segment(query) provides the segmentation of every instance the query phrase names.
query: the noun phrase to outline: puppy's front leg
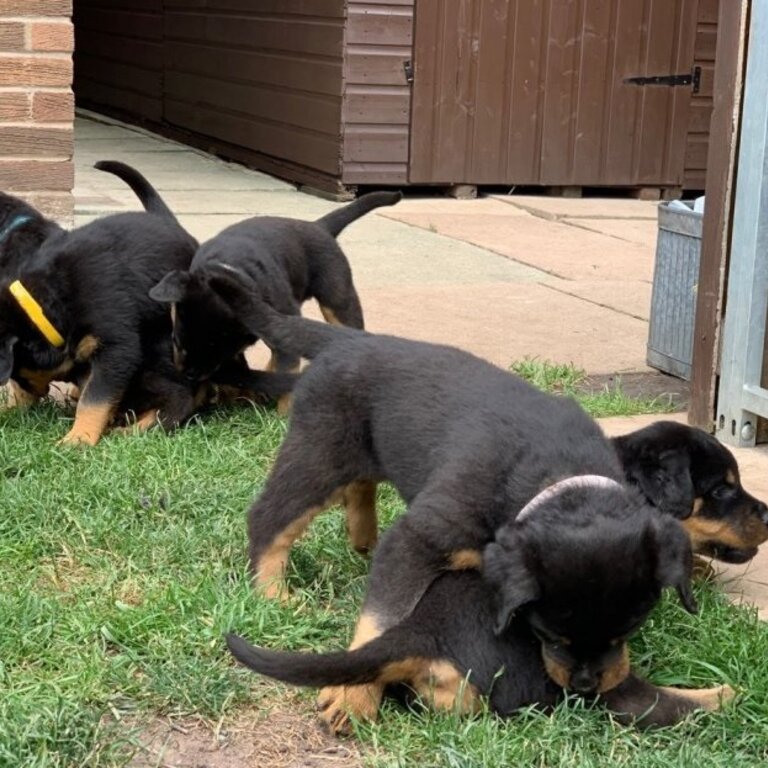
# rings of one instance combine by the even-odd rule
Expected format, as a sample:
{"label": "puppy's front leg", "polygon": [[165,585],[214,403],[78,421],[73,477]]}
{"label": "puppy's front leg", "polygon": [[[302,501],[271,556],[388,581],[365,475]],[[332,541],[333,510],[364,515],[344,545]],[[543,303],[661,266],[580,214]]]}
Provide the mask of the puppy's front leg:
{"label": "puppy's front leg", "polygon": [[117,408],[122,400],[128,385],[136,371],[140,353],[139,345],[121,344],[110,344],[103,347],[92,361],[92,370],[83,388],[75,413],[75,421],[71,429],[61,441],[62,444],[74,444],[95,445],[99,440],[111,421]]}
{"label": "puppy's front leg", "polygon": [[703,689],[686,689],[667,687],[658,687],[643,679],[631,674],[619,686],[601,695],[602,700],[619,721],[626,724],[634,724],[641,728],[670,726],[677,723],[695,711],[716,711],[733,698],[735,694],[732,688],[726,685]]}

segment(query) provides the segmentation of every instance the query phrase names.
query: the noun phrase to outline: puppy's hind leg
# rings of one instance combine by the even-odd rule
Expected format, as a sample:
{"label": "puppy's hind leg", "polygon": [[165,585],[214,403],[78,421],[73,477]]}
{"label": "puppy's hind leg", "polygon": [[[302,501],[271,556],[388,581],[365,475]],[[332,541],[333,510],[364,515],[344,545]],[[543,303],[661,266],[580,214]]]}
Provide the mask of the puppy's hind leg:
{"label": "puppy's hind leg", "polygon": [[[272,350],[270,359],[267,365],[267,371],[283,373],[298,373],[300,370],[300,358],[290,355],[285,354],[278,350]],[[289,412],[291,404],[291,393],[279,395],[277,407],[278,411],[281,415],[285,415]]]}
{"label": "puppy's hind leg", "polygon": [[375,504],[376,498],[376,483],[368,480],[359,480],[348,485],[344,490],[344,504],[346,512],[348,534],[353,547],[358,553],[365,554],[370,553],[375,547],[378,533],[377,526],[377,516]]}
{"label": "puppy's hind leg", "polygon": [[339,499],[336,491],[348,482],[348,478],[340,476],[338,467],[344,464],[332,456],[325,446],[314,445],[299,431],[294,430],[288,433],[263,492],[248,512],[249,557],[255,585],[269,597],[281,598],[286,596],[284,577],[291,546],[303,533],[317,514]]}

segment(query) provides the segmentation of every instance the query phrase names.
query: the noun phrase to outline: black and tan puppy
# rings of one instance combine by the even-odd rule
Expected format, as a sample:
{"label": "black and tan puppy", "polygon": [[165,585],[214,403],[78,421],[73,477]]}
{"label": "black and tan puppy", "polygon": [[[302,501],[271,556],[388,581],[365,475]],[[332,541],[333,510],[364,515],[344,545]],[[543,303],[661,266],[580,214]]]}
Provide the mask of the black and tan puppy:
{"label": "black and tan puppy", "polygon": [[[70,232],[62,232],[43,241],[32,257],[19,266],[18,275],[0,282],[0,385],[12,378],[32,398],[42,396],[45,379],[81,377],[82,388],[74,424],[63,442],[95,444],[144,370],[163,368],[163,359],[154,360],[158,339],[170,336],[170,323],[165,312],[147,296],[150,288],[171,269],[188,267],[197,244],[179,224],[145,179],[136,174],[144,183],[146,213],[113,214]],[[188,384],[179,381],[167,390],[167,405],[163,415],[175,420],[178,416],[171,406],[187,397],[191,405],[195,399]],[[46,373],[35,382],[24,375],[25,371]]]}
{"label": "black and tan puppy", "polygon": [[694,552],[730,563],[744,563],[756,555],[758,546],[768,539],[768,506],[745,491],[741,483],[739,469],[733,454],[714,437],[699,429],[668,421],[660,421],[639,430],[612,439],[628,479],[639,487],[649,500],[661,510],[678,518],[690,536]]}
{"label": "black and tan puppy", "polygon": [[[551,653],[569,653],[568,638],[551,636],[538,607],[542,594],[520,608],[512,621],[500,632],[495,631],[498,609],[492,592],[478,571],[452,571],[436,577],[408,618],[356,650],[323,654],[279,652],[255,647],[236,635],[227,635],[227,643],[235,658],[256,672],[295,685],[314,687],[368,684],[402,688],[439,710],[468,713],[479,710],[485,698],[491,710],[507,717],[521,708],[534,705],[549,709],[563,697],[563,689],[548,675],[541,654],[541,642],[558,646]],[[734,695],[728,686],[691,690],[657,687],[631,673],[620,684],[597,697],[621,722],[636,722],[640,727],[672,725],[696,709],[714,710]],[[633,625],[624,629],[627,635],[642,621],[643,607],[639,606]],[[560,575],[569,578],[567,566]],[[648,563],[639,563],[642,569],[648,568]],[[564,583],[569,592],[573,583]]]}
{"label": "black and tan puppy", "polygon": [[[548,552],[576,564],[580,546],[591,552],[598,541],[612,554],[604,571],[595,557],[590,566],[570,571],[570,586],[548,594],[544,631],[571,641],[570,654],[550,655],[550,674],[562,687],[601,691],[614,687],[629,673],[624,638],[655,601],[662,586],[675,585],[689,608],[693,607],[686,590],[691,547],[678,521],[655,512],[637,490],[627,486],[615,450],[597,425],[574,401],[543,394],[519,378],[458,349],[381,336],[280,315],[254,296],[224,269],[221,286],[229,285],[230,301],[266,342],[314,361],[294,391],[294,409],[290,429],[263,492],[249,513],[250,558],[257,584],[272,595],[280,595],[290,546],[316,515],[339,496],[345,499],[351,536],[356,547],[372,546],[377,535],[373,491],[378,480],[390,480],[408,504],[408,512],[390,528],[376,550],[366,600],[353,642],[357,648],[408,617],[436,577],[445,570],[484,567],[498,576],[500,630],[521,606],[532,601],[546,574],[540,568],[529,578],[537,558]],[[324,718],[334,729],[343,727],[348,711],[359,717],[374,717],[382,689],[371,685],[327,690],[320,695]],[[535,509],[518,528],[514,518],[535,499]],[[528,536],[547,538],[547,547],[526,543]],[[616,562],[632,562],[631,574],[616,568]],[[547,536],[545,529],[556,516],[558,523]]]}
{"label": "black and tan puppy", "polygon": [[[179,367],[190,379],[207,379],[223,364],[235,358],[258,339],[241,318],[238,306],[230,304],[219,289],[219,276],[224,269],[250,276],[247,284],[274,307],[284,314],[300,315],[301,304],[311,298],[316,299],[327,322],[363,328],[363,315],[348,261],[335,239],[347,225],[377,207],[392,205],[401,199],[400,192],[374,192],[313,222],[277,217],[255,217],[229,227],[199,248],[189,269],[170,272],[150,293],[155,300],[172,305],[176,359]],[[269,367],[278,371],[298,370],[299,358],[287,349],[273,348]]]}

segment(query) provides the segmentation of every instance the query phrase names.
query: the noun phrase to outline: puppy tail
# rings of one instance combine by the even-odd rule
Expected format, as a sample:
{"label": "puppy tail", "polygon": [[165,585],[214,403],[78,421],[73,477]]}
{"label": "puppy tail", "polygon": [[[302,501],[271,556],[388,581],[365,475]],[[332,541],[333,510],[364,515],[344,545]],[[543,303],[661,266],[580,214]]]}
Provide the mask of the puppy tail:
{"label": "puppy tail", "polygon": [[394,205],[402,199],[402,192],[394,192],[378,191],[364,195],[348,205],[334,211],[317,220],[316,223],[326,229],[332,236],[337,237],[346,226],[375,208]]}
{"label": "puppy tail", "polygon": [[239,662],[260,674],[293,685],[308,687],[322,687],[332,685],[351,685],[368,683],[376,681],[384,684],[407,680],[415,675],[427,659],[438,658],[434,642],[431,638],[396,627],[355,650],[324,653],[281,652],[254,646],[238,635],[230,633],[225,636],[230,651]]}
{"label": "puppy tail", "polygon": [[118,161],[99,161],[93,166],[97,169],[113,174],[122,180],[129,186],[139,199],[146,211],[172,220],[178,223],[174,214],[147,179],[133,167]]}

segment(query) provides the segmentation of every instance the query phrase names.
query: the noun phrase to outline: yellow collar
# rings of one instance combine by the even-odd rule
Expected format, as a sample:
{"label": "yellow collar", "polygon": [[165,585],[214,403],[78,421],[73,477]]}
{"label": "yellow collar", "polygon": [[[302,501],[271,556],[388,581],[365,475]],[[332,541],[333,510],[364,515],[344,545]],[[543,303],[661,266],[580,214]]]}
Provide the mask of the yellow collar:
{"label": "yellow collar", "polygon": [[46,316],[42,308],[18,279],[9,286],[10,292],[29,319],[48,341],[53,347],[61,347],[65,345],[65,340],[49,320]]}

